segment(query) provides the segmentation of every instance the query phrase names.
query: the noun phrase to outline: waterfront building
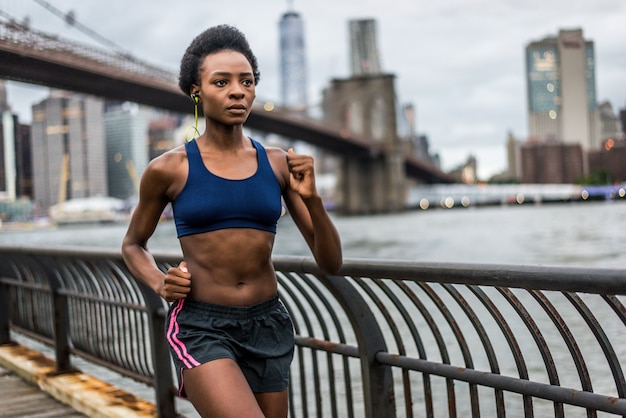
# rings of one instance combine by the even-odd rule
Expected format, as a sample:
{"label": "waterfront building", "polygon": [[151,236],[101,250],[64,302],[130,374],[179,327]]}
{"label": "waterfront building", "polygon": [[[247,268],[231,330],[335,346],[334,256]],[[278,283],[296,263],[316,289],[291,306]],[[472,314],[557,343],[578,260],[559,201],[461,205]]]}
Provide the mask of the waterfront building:
{"label": "waterfront building", "polygon": [[461,184],[475,184],[479,181],[477,174],[478,169],[478,165],[476,157],[470,154],[465,162],[450,170],[448,174],[456,178],[457,182]]}
{"label": "waterfront building", "polygon": [[626,182],[626,151],[626,139],[617,139],[609,138],[604,142],[604,146],[599,150],[592,151],[588,153],[589,165],[589,170],[590,174],[607,184]]}
{"label": "waterfront building", "polygon": [[44,210],[55,204],[69,199],[99,196],[107,196],[108,186],[106,170],[106,150],[104,133],[103,114],[104,103],[102,99],[87,95],[58,91],[53,91],[49,97],[32,106],[33,113],[31,147],[33,166],[34,201]]}
{"label": "waterfront building", "polygon": [[519,181],[521,176],[520,159],[520,148],[521,142],[514,136],[512,132],[509,132],[507,139],[507,171],[504,177],[510,181]]}
{"label": "waterfront building", "polygon": [[580,144],[546,143],[529,142],[521,145],[521,182],[526,184],[530,183],[537,184],[572,184],[578,182],[583,176],[587,174],[585,154]]}
{"label": "waterfront building", "polygon": [[308,107],[307,96],[307,79],[305,45],[304,28],[303,20],[298,12],[290,10],[283,14],[279,22],[280,52],[281,95],[282,105],[292,111],[305,113]]}
{"label": "waterfront building", "polygon": [[4,79],[0,81],[0,225],[2,221],[25,220],[30,218],[32,210],[32,166],[30,144],[30,126],[21,124],[17,115],[13,113],[8,103]]}
{"label": "waterfront building", "polygon": [[597,165],[609,161],[607,154],[600,151],[608,139],[615,140],[621,136],[619,122],[609,102],[597,103],[595,80],[596,65],[593,41],[584,39],[582,29],[559,30],[558,36],[550,36],[527,45],[526,50],[528,105],[528,143],[523,146],[521,152],[521,182],[556,183],[577,182],[598,170],[609,169]]}
{"label": "waterfront building", "polygon": [[[281,106],[287,109],[292,116],[304,117],[309,116],[308,89],[306,58],[306,46],[304,28],[304,21],[300,14],[293,10],[292,6],[290,1],[289,10],[282,15],[279,22],[280,54],[280,66]],[[271,135],[266,139],[274,142],[276,146],[287,148],[292,147],[298,152],[315,156],[316,163],[327,159],[325,153],[304,141],[300,141],[296,138],[287,138],[275,135]],[[254,133],[258,138],[263,138],[265,134]],[[322,169],[318,164],[316,169]]]}
{"label": "waterfront building", "polygon": [[605,143],[606,140],[611,139],[615,140],[622,138],[622,129],[620,120],[615,113],[611,104],[609,101],[603,101],[598,106],[601,125],[601,143]]}
{"label": "waterfront building", "polygon": [[414,154],[420,158],[425,160],[434,162],[433,156],[430,153],[430,146],[428,136],[424,134],[416,135],[411,137],[413,144]]}
{"label": "waterfront building", "polygon": [[376,75],[382,72],[380,59],[377,42],[376,21],[372,19],[362,19],[358,20],[351,20],[349,23],[350,49],[350,54],[351,72],[353,76],[370,75]]}
{"label": "waterfront building", "polygon": [[14,159],[16,171],[16,198],[29,199],[33,199],[33,173],[31,143],[31,129],[30,125],[20,123],[18,116],[14,114],[13,118],[15,146],[14,145],[15,153]]}
{"label": "waterfront building", "polygon": [[154,117],[153,111],[133,103],[124,103],[108,109],[104,116],[104,124],[106,136],[106,156],[109,187],[109,196],[121,199],[127,199],[134,196],[138,196],[139,180],[149,160],[148,130],[150,122]]}
{"label": "waterfront building", "polygon": [[596,99],[594,42],[584,39],[582,29],[559,30],[558,36],[551,36],[541,40],[532,42],[526,46],[526,64],[528,107],[528,126],[529,138],[535,142],[547,142],[580,145],[584,151],[601,148],[600,123]]}
{"label": "waterfront building", "polygon": [[[183,135],[179,135],[180,118],[172,115],[164,115],[150,121],[148,127],[148,137],[149,159],[153,159],[178,145],[182,144],[184,140]],[[189,134],[190,137],[194,137],[198,134],[195,131]]]}
{"label": "waterfront building", "polygon": [[30,148],[30,126],[21,124],[17,115],[12,112],[7,100],[7,96],[4,81],[0,79],[0,225],[5,221],[24,221],[30,219],[32,212],[33,178]]}
{"label": "waterfront building", "polygon": [[16,183],[17,173],[15,157],[16,129],[16,119],[12,113],[8,103],[6,89],[4,79],[0,83],[0,156],[0,196],[3,200],[14,201],[16,197]]}

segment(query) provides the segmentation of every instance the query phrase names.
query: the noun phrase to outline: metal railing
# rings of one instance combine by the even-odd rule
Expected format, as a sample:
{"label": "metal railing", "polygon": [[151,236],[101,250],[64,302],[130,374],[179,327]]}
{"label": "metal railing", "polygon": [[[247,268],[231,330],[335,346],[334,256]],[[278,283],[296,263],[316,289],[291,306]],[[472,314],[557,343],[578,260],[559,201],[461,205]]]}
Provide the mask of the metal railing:
{"label": "metal railing", "polygon": [[[290,391],[290,417],[505,417],[626,416],[626,384],[622,367],[626,358],[626,270],[488,265],[393,262],[347,259],[339,276],[325,276],[310,259],[301,257],[274,257],[281,298],[291,314],[297,336]],[[71,353],[153,386],[160,417],[174,416],[174,379],[163,333],[167,304],[130,276],[118,252],[99,249],[41,249],[0,247],[0,343],[9,342],[11,329],[54,346],[58,371],[71,370]],[[177,253],[156,253],[157,262],[164,269],[181,261]]]}

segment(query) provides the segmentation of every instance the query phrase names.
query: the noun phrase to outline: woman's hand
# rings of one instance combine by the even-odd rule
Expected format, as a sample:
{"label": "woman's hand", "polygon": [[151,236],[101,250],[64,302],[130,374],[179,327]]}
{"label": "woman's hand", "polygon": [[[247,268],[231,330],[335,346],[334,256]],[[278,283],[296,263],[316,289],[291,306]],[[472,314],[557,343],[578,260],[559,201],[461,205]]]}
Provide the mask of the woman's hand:
{"label": "woman's hand", "polygon": [[167,301],[172,302],[187,297],[191,289],[191,275],[188,271],[186,262],[182,261],[178,266],[169,268],[164,278],[162,287],[159,290],[158,294]]}
{"label": "woman's hand", "polygon": [[290,175],[290,180],[289,184],[290,188],[300,195],[304,199],[308,199],[317,196],[317,192],[315,183],[314,166],[314,161],[312,157],[307,155],[296,155],[291,147],[287,154],[287,163]]}

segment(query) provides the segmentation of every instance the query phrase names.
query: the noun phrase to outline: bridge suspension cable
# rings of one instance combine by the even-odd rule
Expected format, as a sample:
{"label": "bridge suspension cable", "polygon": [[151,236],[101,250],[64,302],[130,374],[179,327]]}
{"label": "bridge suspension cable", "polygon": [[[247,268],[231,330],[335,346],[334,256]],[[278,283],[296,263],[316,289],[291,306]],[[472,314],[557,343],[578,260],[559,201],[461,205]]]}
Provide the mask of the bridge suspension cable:
{"label": "bridge suspension cable", "polygon": [[81,23],[77,21],[74,12],[72,11],[65,13],[50,3],[44,0],[33,0],[56,16],[62,19],[69,25],[77,29],[98,42],[112,48],[121,55],[128,56],[132,56],[132,54],[120,46]]}

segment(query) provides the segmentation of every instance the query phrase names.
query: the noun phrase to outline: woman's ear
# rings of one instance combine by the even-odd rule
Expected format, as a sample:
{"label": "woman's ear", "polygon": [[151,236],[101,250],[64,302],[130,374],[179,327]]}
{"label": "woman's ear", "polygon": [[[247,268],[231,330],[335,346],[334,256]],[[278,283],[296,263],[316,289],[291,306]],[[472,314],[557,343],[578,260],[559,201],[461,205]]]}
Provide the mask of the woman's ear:
{"label": "woman's ear", "polygon": [[199,96],[199,89],[197,85],[193,84],[192,83],[190,90],[190,97],[194,103],[194,104],[198,104],[200,99]]}

